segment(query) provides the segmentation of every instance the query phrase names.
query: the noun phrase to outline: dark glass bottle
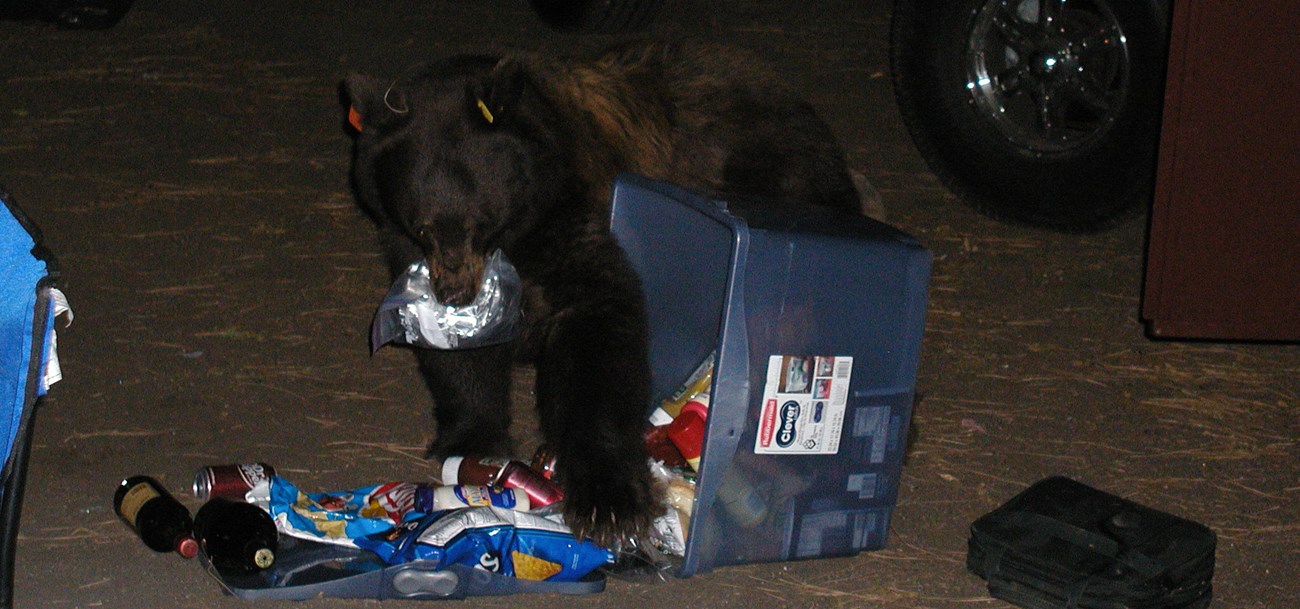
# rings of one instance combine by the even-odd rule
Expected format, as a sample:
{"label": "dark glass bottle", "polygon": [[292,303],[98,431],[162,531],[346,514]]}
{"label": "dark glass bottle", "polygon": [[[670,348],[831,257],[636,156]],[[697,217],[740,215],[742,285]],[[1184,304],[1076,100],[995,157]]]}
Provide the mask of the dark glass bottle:
{"label": "dark glass bottle", "polygon": [[199,509],[194,518],[194,533],[201,547],[213,566],[222,575],[252,573],[269,567],[273,564],[278,546],[278,533],[274,521],[268,513],[256,505],[220,497],[209,500]]}
{"label": "dark glass bottle", "polygon": [[149,476],[133,476],[125,479],[119,484],[114,497],[114,510],[136,533],[150,549],[160,552],[176,552],[185,558],[192,558],[197,554],[198,545],[192,534],[193,522],[189,510],[166,491],[159,482]]}

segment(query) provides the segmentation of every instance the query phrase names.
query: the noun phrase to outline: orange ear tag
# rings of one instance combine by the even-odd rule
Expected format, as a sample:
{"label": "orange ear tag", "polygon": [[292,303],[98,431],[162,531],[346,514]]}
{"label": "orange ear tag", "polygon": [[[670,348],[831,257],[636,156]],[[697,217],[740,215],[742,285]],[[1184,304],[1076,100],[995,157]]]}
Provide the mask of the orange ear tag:
{"label": "orange ear tag", "polygon": [[355,107],[350,105],[347,118],[350,125],[359,132],[363,132],[362,117]]}

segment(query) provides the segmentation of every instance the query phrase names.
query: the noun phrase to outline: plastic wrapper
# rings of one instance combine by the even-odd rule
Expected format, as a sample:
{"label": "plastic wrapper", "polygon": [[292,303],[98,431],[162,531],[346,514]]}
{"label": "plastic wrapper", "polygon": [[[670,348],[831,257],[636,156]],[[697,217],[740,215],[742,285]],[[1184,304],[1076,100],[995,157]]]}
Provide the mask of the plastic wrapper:
{"label": "plastic wrapper", "polygon": [[304,493],[289,481],[279,476],[272,476],[268,481],[261,483],[249,492],[249,498],[269,512],[275,520],[281,533],[309,540],[355,546],[355,538],[388,531],[405,521],[437,513],[432,506],[432,495],[430,487],[408,482],[395,482],[366,486],[351,490],[332,492]]}
{"label": "plastic wrapper", "polygon": [[499,344],[513,339],[518,333],[521,317],[521,281],[517,272],[499,248],[490,255],[485,266],[479,290],[474,301],[465,306],[452,306],[439,303],[432,289],[428,264],[422,260],[411,265],[395,281],[376,312],[371,329],[372,352],[391,342],[436,349],[461,349]]}
{"label": "plastic wrapper", "polygon": [[523,513],[490,506],[457,510],[443,515],[434,515],[408,521],[392,531],[357,539],[357,546],[375,553],[391,565],[418,560],[436,561],[440,570],[455,565],[464,565],[518,578],[539,581],[577,581],[598,568],[613,563],[615,554],[588,541],[576,540],[558,513],[545,516],[534,513]]}
{"label": "plastic wrapper", "polygon": [[655,479],[665,490],[665,512],[653,521],[651,530],[644,535],[625,542],[618,550],[616,562],[604,571],[609,574],[624,580],[650,584],[669,581],[677,577],[685,552],[686,535],[695,495],[694,483],[682,476],[680,470],[666,466],[662,463],[651,460],[649,466]]}
{"label": "plastic wrapper", "polygon": [[680,470],[668,467],[658,462],[651,462],[650,466],[652,474],[664,490],[665,513],[653,522],[653,534],[648,541],[665,554],[678,557],[684,556],[686,537],[695,498],[695,484],[683,477]]}
{"label": "plastic wrapper", "polygon": [[613,552],[573,536],[557,506],[529,514],[494,504],[454,509],[439,509],[438,490],[487,487],[441,487],[409,482],[393,482],[337,492],[305,493],[280,476],[273,476],[249,491],[248,499],[271,513],[281,533],[292,537],[353,547],[371,552],[388,565],[417,561],[433,561],[439,570],[455,565],[486,570],[500,575],[538,581],[575,582],[615,560]]}
{"label": "plastic wrapper", "polygon": [[408,482],[391,482],[344,491],[305,493],[283,478],[274,477],[250,491],[252,501],[267,510],[275,520],[280,531],[291,536],[343,545],[356,545],[355,538],[388,531],[406,522],[466,507],[496,506],[505,509],[526,511],[531,507],[527,495],[520,491],[471,485],[439,486]]}

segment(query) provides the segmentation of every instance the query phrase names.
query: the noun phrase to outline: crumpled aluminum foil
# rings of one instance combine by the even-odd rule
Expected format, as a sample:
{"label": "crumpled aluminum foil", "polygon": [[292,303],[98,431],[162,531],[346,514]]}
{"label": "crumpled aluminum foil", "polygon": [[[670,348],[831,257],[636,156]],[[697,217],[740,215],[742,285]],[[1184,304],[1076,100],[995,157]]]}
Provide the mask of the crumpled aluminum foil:
{"label": "crumpled aluminum foil", "polygon": [[434,349],[462,349],[498,344],[513,339],[518,333],[521,317],[521,282],[517,272],[499,248],[489,256],[478,293],[474,301],[467,305],[457,307],[439,303],[431,288],[429,266],[424,260],[412,264],[395,281],[376,312],[371,329],[371,343],[372,353],[384,345],[393,342]]}

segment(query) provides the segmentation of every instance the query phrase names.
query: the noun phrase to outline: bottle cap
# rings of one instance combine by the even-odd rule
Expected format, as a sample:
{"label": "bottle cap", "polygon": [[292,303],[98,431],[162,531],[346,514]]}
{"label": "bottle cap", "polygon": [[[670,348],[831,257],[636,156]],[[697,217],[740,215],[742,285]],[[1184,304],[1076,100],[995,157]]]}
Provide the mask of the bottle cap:
{"label": "bottle cap", "polygon": [[441,481],[443,485],[451,486],[459,484],[459,469],[461,464],[464,460],[465,456],[451,456],[446,458],[443,463],[441,473]]}
{"label": "bottle cap", "polygon": [[707,419],[708,414],[707,397],[705,397],[703,402],[693,399],[685,404],[678,416],[682,416],[683,414],[690,413],[698,416],[702,419]]}
{"label": "bottle cap", "polygon": [[259,569],[265,569],[269,567],[274,563],[275,557],[274,552],[268,548],[260,548],[255,552],[253,557],[254,563]]}
{"label": "bottle cap", "polygon": [[681,453],[688,463],[695,467],[697,462],[692,464],[692,460],[698,460],[701,453],[708,410],[703,404],[693,401],[687,403],[679,414],[667,428],[668,437]]}
{"label": "bottle cap", "polygon": [[187,536],[181,539],[177,542],[176,551],[180,556],[186,559],[191,559],[198,555],[199,545],[197,541],[192,537]]}

